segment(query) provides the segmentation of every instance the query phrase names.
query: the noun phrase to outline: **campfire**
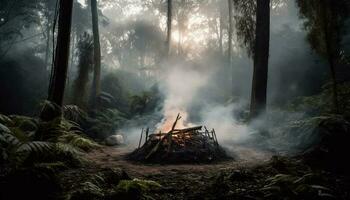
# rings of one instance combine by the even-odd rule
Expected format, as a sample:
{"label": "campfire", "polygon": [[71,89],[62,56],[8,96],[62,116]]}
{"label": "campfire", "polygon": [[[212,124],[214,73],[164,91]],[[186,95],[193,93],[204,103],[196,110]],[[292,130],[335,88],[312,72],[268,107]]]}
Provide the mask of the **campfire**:
{"label": "campfire", "polygon": [[[159,131],[158,133],[149,134],[149,128],[145,129],[142,129],[138,148],[128,156],[132,160],[145,162],[166,163],[174,163],[195,162],[202,163],[215,161],[223,159],[227,157],[223,149],[219,146],[215,131],[214,129],[209,131],[205,126],[198,126],[179,129],[176,128],[178,122],[181,118],[180,114],[178,114],[170,130],[166,132]],[[140,143],[144,140],[143,144]]]}

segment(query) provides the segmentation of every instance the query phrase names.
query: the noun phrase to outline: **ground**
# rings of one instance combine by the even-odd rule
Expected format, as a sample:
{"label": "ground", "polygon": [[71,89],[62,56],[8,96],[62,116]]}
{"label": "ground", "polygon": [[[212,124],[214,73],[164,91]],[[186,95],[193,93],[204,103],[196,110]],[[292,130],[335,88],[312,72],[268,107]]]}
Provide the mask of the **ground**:
{"label": "ground", "polygon": [[[112,188],[114,188],[119,180],[115,182],[107,181],[108,177],[114,175],[109,172],[112,169],[117,169],[127,173],[124,175],[117,175],[129,179],[138,179],[155,181],[161,185],[161,188],[151,189],[142,199],[236,199],[334,199],[349,199],[350,183],[349,179],[343,176],[339,176],[322,170],[315,170],[304,164],[299,159],[276,156],[256,154],[245,150],[248,155],[257,155],[248,160],[239,159],[210,164],[189,164],[167,165],[134,163],[123,158],[124,156],[131,152],[133,148],[125,147],[105,147],[93,151],[85,155],[85,157],[89,164],[81,168],[65,171],[62,176],[66,186],[65,190],[70,191],[75,190],[82,187],[82,182],[85,188],[87,179],[94,185],[98,181],[86,177],[99,177],[109,183],[97,184],[104,189],[92,192],[88,191],[90,199],[140,199],[134,197],[120,198],[120,194],[113,196]],[[88,190],[95,190],[93,186],[88,186]],[[96,194],[96,198],[90,196]],[[87,199],[81,197],[75,199]],[[102,194],[103,198],[99,198]]]}
{"label": "ground", "polygon": [[163,176],[165,175],[170,176],[173,174],[191,174],[217,172],[223,169],[228,169],[226,168],[234,169],[245,168],[255,166],[268,161],[270,157],[267,154],[259,158],[257,157],[250,158],[249,160],[229,160],[211,164],[183,164],[169,165],[147,164],[137,163],[128,161],[124,158],[126,155],[134,150],[134,148],[126,146],[120,147],[105,147],[91,152],[86,155],[87,160],[104,167],[120,168],[126,171],[130,176],[138,178],[146,178],[152,176]]}
{"label": "ground", "polygon": [[209,164],[189,164],[167,165],[150,164],[134,163],[123,158],[134,149],[130,147],[125,146],[123,147],[105,147],[101,149],[93,151],[86,155],[87,160],[91,161],[100,167],[120,168],[124,170],[130,177],[142,179],[153,180],[161,184],[166,189],[153,193],[153,197],[157,199],[184,199],[189,198],[197,193],[200,193],[207,188],[208,184],[212,182],[212,179],[216,177],[219,172],[230,170],[238,170],[252,168],[262,164],[268,162],[269,158],[268,156],[255,157],[248,160],[229,160],[217,163]]}

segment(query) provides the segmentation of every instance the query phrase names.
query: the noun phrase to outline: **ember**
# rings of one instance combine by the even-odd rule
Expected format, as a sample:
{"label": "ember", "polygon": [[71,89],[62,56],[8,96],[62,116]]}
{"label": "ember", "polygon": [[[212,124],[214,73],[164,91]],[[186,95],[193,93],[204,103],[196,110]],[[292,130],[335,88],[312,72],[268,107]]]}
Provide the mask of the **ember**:
{"label": "ember", "polygon": [[[205,127],[199,126],[182,129],[176,129],[176,125],[179,119],[181,118],[179,113],[170,131],[166,133],[159,132],[149,135],[149,129],[142,130],[138,149],[131,153],[128,157],[132,160],[147,162],[166,163],[178,163],[199,162],[199,163],[216,161],[227,158],[224,150],[219,146],[214,128],[210,131]],[[141,146],[143,135],[145,135],[145,143]]]}

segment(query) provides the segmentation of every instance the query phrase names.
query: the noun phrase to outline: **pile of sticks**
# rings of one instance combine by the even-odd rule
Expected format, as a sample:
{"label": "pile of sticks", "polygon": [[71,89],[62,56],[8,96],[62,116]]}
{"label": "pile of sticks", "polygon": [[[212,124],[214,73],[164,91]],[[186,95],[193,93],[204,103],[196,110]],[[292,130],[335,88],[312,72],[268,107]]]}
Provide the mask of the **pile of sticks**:
{"label": "pile of sticks", "polygon": [[[208,162],[226,157],[225,153],[219,145],[214,128],[210,132],[206,127],[200,126],[192,127],[184,129],[176,129],[176,125],[181,116],[178,115],[170,131],[166,133],[158,132],[160,133],[149,134],[149,128],[142,129],[138,148],[128,156],[130,159],[139,161],[160,162],[174,163],[181,162]],[[142,143],[144,137],[144,143]]]}

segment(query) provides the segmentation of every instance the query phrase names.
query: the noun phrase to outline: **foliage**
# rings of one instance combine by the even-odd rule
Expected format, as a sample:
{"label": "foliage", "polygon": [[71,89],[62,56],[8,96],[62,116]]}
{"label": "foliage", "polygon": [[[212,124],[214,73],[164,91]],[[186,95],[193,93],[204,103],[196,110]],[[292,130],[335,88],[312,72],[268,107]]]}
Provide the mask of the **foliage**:
{"label": "foliage", "polygon": [[119,196],[123,199],[154,199],[147,195],[150,191],[155,190],[162,188],[162,186],[158,183],[154,181],[145,180],[137,179],[136,178],[132,180],[121,180],[119,184],[118,184],[116,188],[117,196]]}
{"label": "foliage", "polygon": [[[257,5],[255,0],[248,0],[244,1],[238,0],[233,0],[234,7],[235,11],[235,15],[234,18],[236,22],[237,35],[242,47],[246,49],[249,56],[252,57],[254,54],[256,24],[256,9]],[[279,5],[283,3],[283,0],[268,0],[271,1],[271,7],[276,10],[279,6]]]}
{"label": "foliage", "polygon": [[306,30],[308,30],[308,40],[314,50],[321,55],[326,57],[326,58],[332,54],[339,58],[339,44],[343,35],[344,22],[348,16],[349,11],[350,7],[346,0],[336,0],[338,1],[328,0],[321,1],[315,0],[311,0],[307,1],[303,0],[298,0],[297,3],[300,11],[300,15],[305,21],[304,25]]}
{"label": "foliage", "polygon": [[157,91],[146,91],[148,92],[144,92],[140,95],[135,95],[131,97],[130,106],[130,111],[133,115],[142,114],[148,113],[154,111],[155,109],[158,105],[159,99]]}
{"label": "foliage", "polygon": [[63,106],[63,117],[66,119],[77,123],[80,124],[84,123],[87,119],[88,118],[88,114],[82,109],[76,105],[67,105]]}
{"label": "foliage", "polygon": [[29,126],[23,126],[27,122],[31,127],[36,125],[30,121],[30,118],[22,118],[17,116],[12,119],[3,115],[0,115],[0,140],[1,156],[1,160],[9,166],[16,167],[22,164],[30,155],[37,154],[41,154],[48,151],[52,148],[52,144],[50,142],[38,141],[33,141],[34,135],[32,130],[25,129]]}
{"label": "foliage", "polygon": [[[319,94],[311,96],[297,98],[296,100],[292,101],[290,105],[289,104],[289,109],[293,111],[302,111],[312,115],[327,114],[331,113],[332,111],[332,98],[331,100],[332,94],[332,90],[330,86],[330,84],[326,84],[323,88],[323,90]],[[338,98],[340,110],[342,114],[348,115],[350,110],[350,85],[347,81],[343,83],[338,85]]]}
{"label": "foliage", "polygon": [[83,151],[87,151],[98,148],[100,146],[91,140],[84,136],[80,127],[77,123],[65,119],[60,117],[48,122],[39,121],[33,118],[22,116],[6,116],[0,114],[0,137],[1,159],[7,166],[15,168],[22,166],[27,166],[43,162],[50,162],[50,163],[58,161],[64,162],[74,166],[78,165],[83,161],[78,157]]}
{"label": "foliage", "polygon": [[65,134],[58,137],[57,140],[59,143],[68,144],[74,147],[82,150],[87,152],[93,149],[96,149],[100,147],[97,143],[94,142],[90,139],[81,135],[80,135],[73,133],[67,133],[69,134]]}
{"label": "foliage", "polygon": [[79,189],[78,189],[71,194],[68,198],[70,200],[91,200],[102,199],[103,195],[103,190],[97,185],[91,182],[83,182],[79,187]]}
{"label": "foliage", "polygon": [[100,110],[94,112],[94,118],[89,119],[89,123],[90,125],[88,129],[87,128],[87,133],[91,136],[92,136],[104,139],[106,137],[113,134],[114,132],[117,128],[122,126],[125,121],[127,116],[123,113],[116,109],[100,109]]}
{"label": "foliage", "polygon": [[321,185],[317,185],[322,177],[316,174],[311,173],[302,176],[302,177],[295,176],[284,174],[278,174],[273,177],[266,179],[267,183],[261,190],[264,194],[264,198],[271,199],[271,200],[284,198],[285,199],[324,199],[322,198],[329,199],[337,199],[333,194],[334,192],[329,188]]}

